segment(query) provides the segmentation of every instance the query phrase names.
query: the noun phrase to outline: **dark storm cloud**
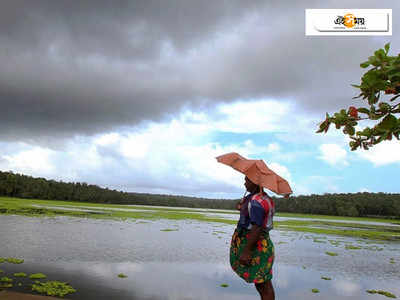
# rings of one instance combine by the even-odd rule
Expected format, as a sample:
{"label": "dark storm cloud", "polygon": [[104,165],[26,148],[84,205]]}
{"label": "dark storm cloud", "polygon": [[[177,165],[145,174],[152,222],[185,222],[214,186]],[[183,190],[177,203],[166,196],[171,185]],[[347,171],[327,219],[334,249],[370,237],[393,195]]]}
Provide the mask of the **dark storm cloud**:
{"label": "dark storm cloud", "polygon": [[[319,112],[334,109],[349,101],[354,92],[349,85],[358,81],[361,72],[358,66],[372,51],[391,40],[393,49],[399,49],[399,40],[396,35],[397,23],[393,27],[394,37],[304,37],[304,8],[343,8],[332,2],[320,6],[320,1],[309,1],[294,5],[269,3],[265,1],[135,1],[20,1],[2,1],[0,13],[0,138],[8,140],[33,140],[46,137],[67,137],[77,134],[91,134],[108,131],[119,126],[138,125],[141,121],[155,120],[172,115],[187,106],[201,107],[206,109],[219,102],[268,97],[297,102],[299,109]],[[380,1],[378,7],[375,1],[356,1],[346,3],[346,7],[369,8],[391,8],[396,1]]]}

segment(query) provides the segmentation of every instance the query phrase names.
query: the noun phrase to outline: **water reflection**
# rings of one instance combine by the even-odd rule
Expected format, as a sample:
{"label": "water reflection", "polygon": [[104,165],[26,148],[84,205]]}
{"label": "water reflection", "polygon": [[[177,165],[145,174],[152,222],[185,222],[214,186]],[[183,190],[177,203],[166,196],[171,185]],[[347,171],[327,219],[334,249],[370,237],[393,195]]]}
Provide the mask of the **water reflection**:
{"label": "water reflection", "polygon": [[[226,224],[168,220],[150,221],[120,221],[72,218],[66,217],[40,218],[0,215],[0,257],[23,257],[26,263],[19,265],[2,264],[0,268],[7,272],[45,273],[52,279],[70,282],[80,292],[68,298],[75,299],[169,299],[259,299],[254,287],[245,283],[232,272],[228,263],[229,243],[234,226]],[[366,299],[381,299],[383,296],[366,294],[366,289],[383,289],[400,296],[400,291],[397,284],[399,280],[400,243],[370,244],[357,239],[273,230],[270,235],[276,246],[276,260],[273,282],[279,299],[291,299],[302,300],[318,297],[325,299]],[[346,245],[360,245],[358,250],[346,250]],[[338,256],[327,256],[326,251],[337,252]],[[318,288],[321,293],[313,295],[311,288]],[[119,273],[127,274],[128,278],[117,278]],[[328,281],[322,280],[321,276],[333,278]],[[229,284],[227,288],[220,287],[222,283]],[[173,228],[178,231],[161,231]]]}

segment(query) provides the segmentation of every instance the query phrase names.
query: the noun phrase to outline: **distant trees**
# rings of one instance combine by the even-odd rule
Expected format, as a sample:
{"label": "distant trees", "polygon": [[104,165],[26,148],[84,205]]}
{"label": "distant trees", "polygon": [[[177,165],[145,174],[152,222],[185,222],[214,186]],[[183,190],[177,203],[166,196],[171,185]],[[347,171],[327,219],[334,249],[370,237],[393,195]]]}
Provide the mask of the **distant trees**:
{"label": "distant trees", "polygon": [[[4,196],[35,199],[76,201],[83,202],[145,205],[176,206],[195,208],[235,209],[235,205],[238,200],[210,199],[170,195],[165,195],[123,192],[85,183],[66,183],[7,172],[0,172],[0,196]],[[275,198],[276,207],[278,212],[283,212],[345,216],[375,216],[395,218],[400,219],[400,194],[374,193],[367,193],[331,194],[289,197],[288,199],[282,198]]]}
{"label": "distant trees", "polygon": [[360,217],[365,216],[372,217],[377,216],[384,217],[388,217],[400,219],[400,194],[374,193],[364,193],[331,194],[304,196],[291,197],[287,199],[282,198],[276,199],[276,206],[278,211],[286,212],[319,214],[330,215]]}
{"label": "distant trees", "polygon": [[0,171],[0,196],[6,196],[33,199],[75,201],[84,202],[103,203],[126,204],[154,205],[167,206],[179,206],[197,208],[211,208],[234,209],[236,200],[209,199],[170,195],[162,195],[139,193],[128,193],[101,187],[83,182],[71,183],[59,182],[42,178],[36,178],[29,176]]}

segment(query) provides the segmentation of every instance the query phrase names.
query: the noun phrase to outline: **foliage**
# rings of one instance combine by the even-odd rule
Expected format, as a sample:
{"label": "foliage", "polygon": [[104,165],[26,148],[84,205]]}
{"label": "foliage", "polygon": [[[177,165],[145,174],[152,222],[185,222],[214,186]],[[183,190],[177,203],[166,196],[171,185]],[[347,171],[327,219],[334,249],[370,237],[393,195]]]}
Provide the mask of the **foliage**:
{"label": "foliage", "polygon": [[[397,56],[388,56],[390,45],[388,42],[383,49],[377,50],[367,61],[360,64],[361,68],[373,67],[362,76],[360,85],[351,85],[360,90],[360,94],[352,99],[360,98],[368,102],[369,107],[358,107],[351,106],[347,109],[342,109],[331,116],[326,112],[326,118],[320,125],[317,133],[327,132],[331,124],[334,124],[337,130],[343,128],[343,133],[349,136],[351,140],[349,144],[352,151],[362,147],[365,151],[371,147],[385,140],[392,140],[393,135],[398,141],[400,138],[400,118],[394,116],[400,112],[400,102],[393,102],[400,99],[400,54]],[[377,124],[372,128],[366,127],[361,130],[355,131],[359,121],[366,119],[376,121]],[[359,113],[363,115],[363,117],[359,117]]]}
{"label": "foliage", "polygon": [[36,273],[32,274],[28,277],[31,279],[42,279],[47,277],[45,274],[41,273]]}
{"label": "foliage", "polygon": [[314,287],[311,291],[313,292],[311,293],[319,293],[320,292],[319,289],[315,288]]}
{"label": "foliage", "polygon": [[292,196],[287,199],[283,198],[275,199],[276,207],[277,211],[281,212],[310,214],[323,215],[346,216],[351,217],[364,217],[385,216],[394,219],[400,219],[400,194],[380,193],[374,193],[360,192],[358,193],[339,193],[331,194],[327,193],[322,195],[313,194],[308,196]]}
{"label": "foliage", "polygon": [[367,293],[374,294],[380,294],[390,298],[395,298],[397,297],[393,294],[389,292],[381,290],[367,290]]}
{"label": "foliage", "polygon": [[331,280],[331,278],[330,277],[322,276],[321,275],[321,279],[326,280]]}
{"label": "foliage", "polygon": [[12,258],[11,257],[9,258],[4,259],[9,263],[16,264],[22,264],[24,261],[24,259]]}
{"label": "foliage", "polygon": [[32,286],[32,291],[35,291],[39,293],[46,294],[50,296],[58,296],[62,297],[70,293],[76,292],[76,290],[66,283],[65,282],[53,281],[42,282],[36,281]]}
{"label": "foliage", "polygon": [[129,193],[110,189],[84,183],[71,183],[59,182],[42,178],[36,178],[29,176],[0,171],[0,195],[20,198],[71,201],[98,203],[130,204],[147,205],[172,206],[181,206],[193,208],[212,208],[233,209],[237,201],[232,201],[220,199],[210,199],[170,195],[163,195],[139,193]]}
{"label": "foliage", "polygon": [[[192,208],[228,209],[234,210],[238,200],[208,199],[180,196],[128,193],[101,188],[97,186],[78,183],[68,183],[60,182],[0,171],[0,195],[12,197],[35,199],[48,199],[44,205],[48,205],[54,200],[73,201],[78,205],[88,205],[88,203],[98,203],[106,205],[110,203],[119,204],[155,205],[172,207],[177,206]],[[278,212],[298,213],[355,217],[385,217],[395,219],[400,219],[400,194],[376,193],[364,193],[358,193],[313,195],[305,196],[292,196],[288,198],[274,198]],[[21,209],[25,210],[26,214],[46,214],[46,209],[34,207],[14,207],[4,206],[0,204],[0,213],[21,213]],[[159,217],[172,218],[186,218],[179,209],[177,216],[170,212],[166,213],[160,208],[151,208],[159,212]],[[64,211],[64,215],[88,215],[84,212]],[[124,217],[124,212],[118,213],[113,211],[112,215]],[[146,217],[147,213],[137,213],[137,215],[142,214]],[[204,219],[204,215],[198,217]],[[207,221],[213,221],[209,217]]]}
{"label": "foliage", "polygon": [[121,273],[117,275],[119,276],[117,277],[122,278],[127,278],[128,276],[122,273]]}
{"label": "foliage", "polygon": [[27,275],[27,274],[23,272],[18,272],[20,273],[14,273],[13,275],[16,277],[26,277]]}

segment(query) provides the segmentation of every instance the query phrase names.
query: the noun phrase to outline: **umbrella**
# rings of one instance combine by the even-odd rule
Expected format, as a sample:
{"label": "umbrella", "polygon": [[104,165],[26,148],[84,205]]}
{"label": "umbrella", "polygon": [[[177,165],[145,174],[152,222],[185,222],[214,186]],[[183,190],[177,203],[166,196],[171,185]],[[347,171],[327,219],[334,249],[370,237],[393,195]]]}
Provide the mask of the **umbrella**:
{"label": "umbrella", "polygon": [[216,157],[217,161],[231,167],[247,176],[252,182],[258,185],[266,188],[277,194],[285,195],[286,196],[292,193],[292,191],[287,181],[268,168],[263,160],[259,160],[247,159],[237,153],[233,152]]}

